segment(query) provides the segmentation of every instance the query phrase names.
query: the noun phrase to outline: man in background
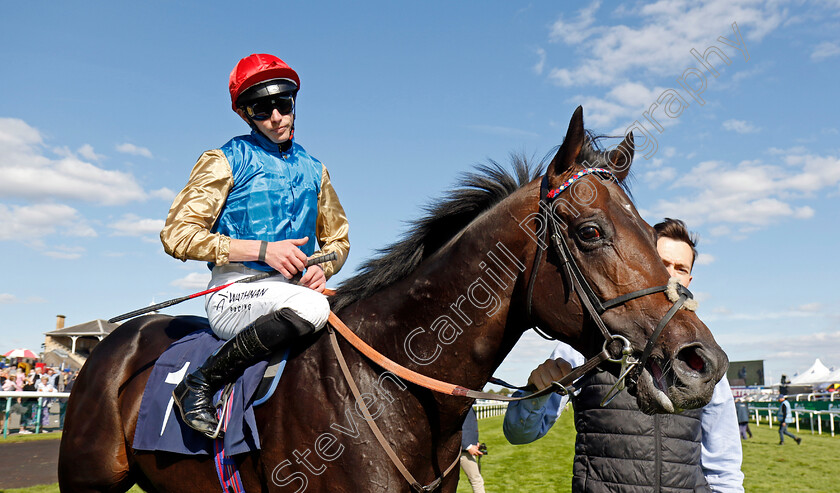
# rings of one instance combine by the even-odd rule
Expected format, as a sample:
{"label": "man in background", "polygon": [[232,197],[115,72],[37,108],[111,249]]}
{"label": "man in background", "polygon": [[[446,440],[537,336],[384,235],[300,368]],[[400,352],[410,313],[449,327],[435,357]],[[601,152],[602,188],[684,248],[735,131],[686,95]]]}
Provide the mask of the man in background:
{"label": "man in background", "polygon": [[472,407],[471,407],[462,427],[462,433],[461,444],[462,450],[460,458],[460,464],[468,478],[474,493],[485,493],[484,482],[477,459],[484,453],[479,450],[479,441],[477,417]]}
{"label": "man in background", "polygon": [[780,405],[778,413],[780,442],[779,445],[783,445],[785,435],[786,435],[794,439],[797,444],[801,444],[801,438],[797,437],[788,431],[788,424],[795,422],[792,413],[791,406],[787,399],[786,395],[782,394],[779,398]]}
{"label": "man in background", "polygon": [[[719,381],[709,404],[703,408],[672,415],[647,415],[640,411],[634,398],[626,392],[621,392],[603,408],[600,404],[617,380],[609,373],[601,371],[595,374],[573,398],[577,434],[573,470],[573,492],[616,491],[620,492],[683,491],[743,492],[743,474],[740,470],[742,455],[733,396],[725,377]],[[516,444],[529,443],[547,434],[569,399],[553,393],[541,398],[511,403],[504,418],[504,433],[509,442]],[[654,226],[657,236],[657,250],[670,275],[687,288],[693,278],[691,274],[696,255],[696,236],[689,233],[683,221],[667,218]],[[558,343],[550,358],[531,373],[529,383],[540,389],[559,379],[584,362],[585,357],[564,343]]]}

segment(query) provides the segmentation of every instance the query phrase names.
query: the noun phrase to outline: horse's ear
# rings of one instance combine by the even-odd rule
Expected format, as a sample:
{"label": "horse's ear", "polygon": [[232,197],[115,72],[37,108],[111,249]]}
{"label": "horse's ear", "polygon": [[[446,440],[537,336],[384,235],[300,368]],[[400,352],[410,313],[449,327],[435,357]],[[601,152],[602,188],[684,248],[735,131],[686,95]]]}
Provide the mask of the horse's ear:
{"label": "horse's ear", "polygon": [[572,116],[564,141],[549,165],[547,170],[550,179],[558,176],[568,170],[575,162],[583,146],[585,137],[585,132],[583,124],[583,108],[578,106]]}
{"label": "horse's ear", "polygon": [[619,182],[623,182],[629,174],[630,168],[634,155],[634,140],[633,133],[629,132],[625,137],[623,141],[613,150],[609,152],[608,159],[611,170]]}

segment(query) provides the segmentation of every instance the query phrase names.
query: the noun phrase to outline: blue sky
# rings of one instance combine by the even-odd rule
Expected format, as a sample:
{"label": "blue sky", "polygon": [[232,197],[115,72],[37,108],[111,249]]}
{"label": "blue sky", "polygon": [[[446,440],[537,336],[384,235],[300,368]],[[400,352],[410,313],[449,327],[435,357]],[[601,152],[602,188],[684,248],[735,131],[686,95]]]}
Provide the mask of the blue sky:
{"label": "blue sky", "polygon": [[[358,264],[399,237],[408,221],[475,165],[492,159],[505,164],[513,151],[540,158],[560,143],[575,106],[584,105],[586,126],[598,133],[619,135],[638,122],[652,137],[634,162],[634,198],[644,218],[653,224],[666,216],[683,218],[701,238],[692,288],[701,301],[699,313],[733,361],[764,359],[768,382],[805,370],[818,356],[827,366],[840,366],[840,317],[836,282],[840,187],[840,104],[836,95],[840,58],[840,1],[664,1],[628,3],[595,2],[581,9],[571,3],[543,2],[255,2],[222,4],[217,2],[87,2],[81,5],[4,2],[0,33],[0,240],[7,275],[0,291],[0,349],[39,348],[57,313],[66,315],[68,326],[110,316],[202,289],[209,273],[199,262],[183,263],[165,256],[157,237],[174,194],[182,187],[198,155],[248,130],[228,106],[227,77],[238,59],[256,51],[277,54],[297,70],[303,80],[297,107],[296,140],[327,165],[351,222],[351,257],[332,285],[352,274]],[[529,333],[500,368],[498,377],[521,383],[553,346]],[[169,308],[166,313],[203,313],[200,301]],[[717,77],[692,54],[692,49],[717,71]]]}

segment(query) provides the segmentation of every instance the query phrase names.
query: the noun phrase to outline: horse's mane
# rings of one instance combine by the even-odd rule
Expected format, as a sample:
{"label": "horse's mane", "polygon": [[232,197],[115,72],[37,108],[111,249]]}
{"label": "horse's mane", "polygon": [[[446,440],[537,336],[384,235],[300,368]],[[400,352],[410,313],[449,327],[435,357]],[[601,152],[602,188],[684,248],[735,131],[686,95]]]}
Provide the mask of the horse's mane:
{"label": "horse's mane", "polygon": [[[422,261],[430,256],[461,231],[481,213],[488,210],[520,188],[543,174],[545,164],[556,152],[557,147],[536,165],[522,154],[511,154],[511,172],[491,159],[487,165],[478,165],[474,171],[462,175],[456,187],[444,193],[443,199],[424,206],[426,215],[408,223],[408,231],[401,240],[377,251],[377,255],[361,265],[354,276],[342,282],[330,300],[332,310],[336,312],[397,282],[413,272]],[[600,138],[587,133],[587,139],[578,159],[579,163],[587,162],[591,165],[597,166],[604,163],[603,152],[596,141]]]}

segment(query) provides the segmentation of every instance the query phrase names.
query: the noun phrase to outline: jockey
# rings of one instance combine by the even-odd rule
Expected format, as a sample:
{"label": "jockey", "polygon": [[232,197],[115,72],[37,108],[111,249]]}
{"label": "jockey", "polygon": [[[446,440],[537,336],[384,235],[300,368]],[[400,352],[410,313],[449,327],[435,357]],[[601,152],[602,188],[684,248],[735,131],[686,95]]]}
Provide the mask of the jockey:
{"label": "jockey", "polygon": [[[199,158],[184,189],[175,198],[160,236],[166,253],[183,261],[189,259],[207,261],[212,273],[208,289],[273,269],[282,274],[253,283],[239,283],[205,296],[205,306],[211,329],[226,342],[172,391],[185,424],[213,438],[218,424],[212,400],[216,391],[273,350],[324,328],[330,311],[324,292],[326,280],[341,268],[349,252],[348,223],[325,166],[293,140],[295,105],[300,84],[298,74],[282,60],[269,54],[253,54],[239,61],[230,76],[229,86],[233,110],[252,128],[249,135],[236,136],[219,149],[205,151]],[[337,261],[305,268],[306,259],[316,254],[316,241],[321,254],[336,253]],[[290,280],[305,270],[297,284]]]}

